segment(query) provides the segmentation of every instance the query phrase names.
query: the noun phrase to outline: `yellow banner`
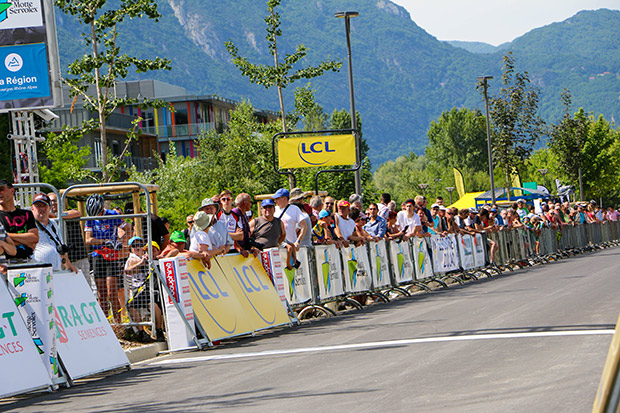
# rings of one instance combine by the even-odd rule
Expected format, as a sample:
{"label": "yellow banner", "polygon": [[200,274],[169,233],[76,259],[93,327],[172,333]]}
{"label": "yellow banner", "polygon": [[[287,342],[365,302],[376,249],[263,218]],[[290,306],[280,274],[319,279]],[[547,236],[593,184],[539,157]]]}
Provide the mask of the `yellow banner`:
{"label": "yellow banner", "polygon": [[356,164],[355,139],[353,134],[349,135],[340,135],[308,136],[300,138],[283,138],[278,141],[278,146],[279,168],[296,168],[315,167],[331,165],[352,165]]}
{"label": "yellow banner", "polygon": [[190,280],[190,291],[194,312],[210,339],[214,340],[253,332],[253,327],[250,323],[238,298],[219,265],[213,259],[210,271],[206,269],[199,260],[188,260],[188,269]]}
{"label": "yellow banner", "polygon": [[455,185],[460,198],[464,196],[466,192],[465,191],[463,177],[462,173],[457,168],[453,168],[454,175],[455,179]]}
{"label": "yellow banner", "polygon": [[230,286],[237,296],[245,312],[246,316],[256,330],[282,325],[290,322],[279,296],[259,260],[252,256],[245,258],[240,255],[232,255],[217,259],[228,279]]}

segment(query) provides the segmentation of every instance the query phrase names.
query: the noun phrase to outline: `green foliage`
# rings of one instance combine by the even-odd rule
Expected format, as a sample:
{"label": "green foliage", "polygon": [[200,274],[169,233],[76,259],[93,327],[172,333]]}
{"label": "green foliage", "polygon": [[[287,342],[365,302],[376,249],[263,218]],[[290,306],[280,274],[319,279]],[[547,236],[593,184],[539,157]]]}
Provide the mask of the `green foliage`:
{"label": "green foliage", "polygon": [[74,183],[93,178],[89,170],[83,168],[86,164],[91,152],[90,147],[86,146],[77,146],[82,134],[74,129],[65,129],[62,133],[58,134],[50,133],[42,144],[41,149],[45,155],[51,166],[40,165],[39,169],[41,181],[52,185],[58,188],[65,188]]}
{"label": "green foliage", "polygon": [[476,171],[488,171],[488,148],[486,130],[486,120],[484,115],[478,110],[452,108],[450,111],[444,111],[436,121],[432,121],[428,133],[429,144],[426,149],[425,154],[429,161],[445,168],[450,168],[454,167]]}
{"label": "green foliage", "polygon": [[505,185],[510,187],[510,177],[513,171],[519,171],[525,161],[532,153],[534,145],[544,133],[544,122],[538,114],[538,107],[539,99],[538,90],[532,86],[527,72],[515,72],[515,61],[511,51],[503,58],[504,66],[502,77],[502,86],[499,95],[490,98],[490,115],[492,120],[493,134],[493,153],[495,165],[504,170]]}
{"label": "green foliage", "polygon": [[[78,97],[84,99],[84,106],[87,110],[98,113],[98,118],[84,122],[81,129],[85,133],[100,129],[103,150],[102,159],[102,179],[109,182],[112,178],[109,171],[112,167],[108,167],[108,150],[106,128],[106,120],[117,107],[139,103],[137,99],[115,96],[114,89],[115,82],[126,77],[131,69],[138,73],[162,69],[170,70],[170,61],[157,57],[153,59],[142,59],[121,53],[118,43],[118,27],[124,20],[144,17],[157,21],[161,16],[157,10],[157,2],[153,0],[121,0],[117,8],[112,8],[106,0],[55,0],[55,5],[66,14],[76,17],[84,27],[82,37],[86,47],[92,51],[70,63],[68,70],[68,76],[62,81],[70,87],[70,96],[76,101]],[[141,103],[144,107],[161,107],[165,104],[157,100],[144,99]],[[95,86],[94,95],[89,89]]]}
{"label": "green foliage", "polygon": [[324,113],[323,109],[315,100],[313,91],[309,82],[305,87],[297,87],[295,90],[295,110],[293,114],[289,114],[289,119],[297,120],[296,124],[301,119],[303,123],[303,130],[308,131],[325,130],[329,122],[329,115]]}
{"label": "green foliage", "polygon": [[269,52],[274,58],[274,66],[251,63],[247,58],[240,55],[239,50],[232,41],[227,41],[225,45],[227,50],[232,57],[232,61],[239,69],[244,77],[248,78],[251,83],[261,85],[268,89],[273,86],[277,88],[279,97],[283,127],[286,132],[286,117],[282,94],[282,90],[295,80],[304,79],[309,79],[321,76],[327,71],[339,71],[342,62],[329,60],[320,62],[318,66],[309,66],[294,70],[295,65],[301,61],[307,54],[308,50],[303,44],[298,45],[294,53],[286,55],[284,59],[280,62],[277,41],[282,34],[280,27],[280,14],[275,10],[282,0],[267,0],[268,14],[265,18]]}
{"label": "green foliage", "polygon": [[620,164],[620,144],[618,132],[613,130],[601,114],[596,120],[590,118],[590,126],[588,129],[588,137],[581,151],[583,159],[582,170],[584,185],[584,191],[588,197],[597,199],[601,197],[617,199],[620,192],[618,188],[620,183],[620,174],[619,170]]}

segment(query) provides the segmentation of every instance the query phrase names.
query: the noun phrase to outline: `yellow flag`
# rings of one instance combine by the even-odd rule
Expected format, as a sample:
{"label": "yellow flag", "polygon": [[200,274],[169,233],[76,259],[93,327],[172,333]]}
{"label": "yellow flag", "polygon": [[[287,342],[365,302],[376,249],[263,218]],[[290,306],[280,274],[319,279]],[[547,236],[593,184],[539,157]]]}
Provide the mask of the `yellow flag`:
{"label": "yellow flag", "polygon": [[[517,170],[514,170],[512,174],[511,175],[511,186],[514,187],[522,187],[519,174]],[[518,197],[523,195],[522,191],[520,190],[514,190],[514,195]]]}
{"label": "yellow flag", "polygon": [[464,182],[462,173],[456,168],[453,168],[455,180],[455,185],[459,194],[459,197],[463,197],[465,194]]}

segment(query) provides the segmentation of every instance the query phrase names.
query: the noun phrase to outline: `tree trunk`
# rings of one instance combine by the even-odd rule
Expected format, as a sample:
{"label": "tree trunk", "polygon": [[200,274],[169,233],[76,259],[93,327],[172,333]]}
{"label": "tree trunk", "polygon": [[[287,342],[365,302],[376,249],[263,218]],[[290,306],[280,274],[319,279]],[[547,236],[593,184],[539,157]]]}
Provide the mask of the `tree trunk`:
{"label": "tree trunk", "polygon": [[[108,152],[106,128],[105,107],[105,103],[102,99],[101,95],[100,74],[100,70],[97,66],[95,69],[95,82],[97,98],[96,99],[100,130],[101,145],[102,159],[101,163],[102,173],[102,182],[108,182],[110,178],[105,166],[108,164]],[[96,61],[98,57],[98,51],[94,20],[91,23],[91,38],[93,50],[93,56]]]}

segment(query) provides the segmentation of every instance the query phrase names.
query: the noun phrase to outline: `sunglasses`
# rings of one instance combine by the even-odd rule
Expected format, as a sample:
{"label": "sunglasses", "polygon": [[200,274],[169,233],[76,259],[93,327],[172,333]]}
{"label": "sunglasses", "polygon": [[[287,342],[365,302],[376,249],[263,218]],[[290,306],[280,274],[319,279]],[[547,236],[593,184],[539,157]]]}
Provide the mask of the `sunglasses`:
{"label": "sunglasses", "polygon": [[334,202],[325,202],[326,205],[334,205]]}
{"label": "sunglasses", "polygon": [[274,208],[274,206],[272,205],[266,205],[268,206],[264,206],[263,209]]}
{"label": "sunglasses", "polygon": [[187,224],[193,224],[194,223],[193,219],[192,221],[187,221]]}
{"label": "sunglasses", "polygon": [[229,197],[223,197],[219,199],[222,201],[230,201],[233,199]]}

